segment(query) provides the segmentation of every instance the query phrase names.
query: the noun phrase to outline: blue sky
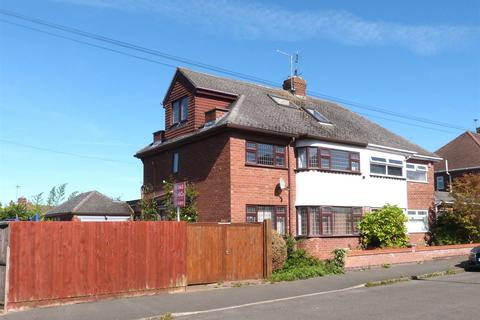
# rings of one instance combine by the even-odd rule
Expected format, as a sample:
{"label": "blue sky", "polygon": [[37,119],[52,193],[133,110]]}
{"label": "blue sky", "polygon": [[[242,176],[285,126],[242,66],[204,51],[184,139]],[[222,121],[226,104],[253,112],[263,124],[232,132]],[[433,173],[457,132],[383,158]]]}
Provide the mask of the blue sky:
{"label": "blue sky", "polygon": [[[480,1],[277,1],[227,0],[221,1],[83,0],[32,1],[1,0],[0,8],[88,31],[280,83],[289,73],[288,59],[274,51],[301,52],[299,70],[308,83],[309,90],[366,104],[417,117],[426,118],[473,130],[473,118],[480,118]],[[66,181],[68,192],[95,190],[126,200],[138,198],[143,177],[141,162],[132,155],[151,140],[151,133],[164,127],[162,99],[174,72],[173,68],[128,57],[0,22],[0,201],[4,203],[16,197],[16,185],[21,185],[20,194],[29,197]],[[460,130],[411,121],[351,106],[347,106],[433,152],[459,134]],[[0,19],[65,35],[70,35],[1,15]],[[187,65],[140,54],[173,65]],[[43,149],[69,153],[63,154],[48,152]],[[106,44],[82,39],[98,45]]]}

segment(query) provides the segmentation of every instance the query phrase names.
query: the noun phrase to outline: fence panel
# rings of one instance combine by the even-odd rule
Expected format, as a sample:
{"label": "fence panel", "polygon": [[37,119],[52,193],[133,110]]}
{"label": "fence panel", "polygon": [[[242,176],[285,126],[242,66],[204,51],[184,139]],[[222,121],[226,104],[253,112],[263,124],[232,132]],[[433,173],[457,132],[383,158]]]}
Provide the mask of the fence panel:
{"label": "fence panel", "polygon": [[266,265],[265,262],[265,237],[264,226],[259,223],[220,224],[214,223],[196,223],[187,225],[187,278],[188,284],[197,284],[250,279],[259,279],[264,277]]}
{"label": "fence panel", "polygon": [[134,294],[186,286],[186,224],[182,222],[111,222],[107,223],[87,222],[10,222],[10,249],[7,308],[54,303],[70,299],[111,295]]}

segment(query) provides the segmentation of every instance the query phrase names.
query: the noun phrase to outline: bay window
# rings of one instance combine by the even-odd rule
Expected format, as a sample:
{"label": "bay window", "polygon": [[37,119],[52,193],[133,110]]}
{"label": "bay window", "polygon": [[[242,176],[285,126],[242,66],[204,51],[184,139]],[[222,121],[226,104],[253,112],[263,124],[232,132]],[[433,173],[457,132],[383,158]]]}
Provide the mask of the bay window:
{"label": "bay window", "polygon": [[285,159],[286,147],[277,145],[260,143],[248,141],[246,143],[246,164],[253,164],[270,166],[279,167],[285,167],[286,163]]}
{"label": "bay window", "polygon": [[358,235],[359,233],[358,225],[362,217],[362,207],[340,207],[318,206],[303,206],[297,208],[297,224],[298,228],[297,233],[300,236],[311,236],[309,237],[322,236],[351,235]]}
{"label": "bay window", "polygon": [[401,160],[390,159],[379,157],[370,157],[370,168],[371,174],[376,175],[388,176],[393,177],[403,177],[403,161]]}
{"label": "bay window", "polygon": [[286,206],[277,206],[255,205],[247,205],[246,210],[246,222],[262,222],[266,219],[272,219],[272,228],[280,234],[284,235],[286,231]]}
{"label": "bay window", "polygon": [[360,172],[360,153],[333,149],[314,147],[302,147],[297,149],[297,157],[298,161],[297,165],[299,169],[316,169],[336,171],[356,172]]}
{"label": "bay window", "polygon": [[411,181],[427,182],[427,175],[428,169],[427,171],[427,166],[423,165],[415,164],[410,164],[406,163],[406,169],[407,179]]}

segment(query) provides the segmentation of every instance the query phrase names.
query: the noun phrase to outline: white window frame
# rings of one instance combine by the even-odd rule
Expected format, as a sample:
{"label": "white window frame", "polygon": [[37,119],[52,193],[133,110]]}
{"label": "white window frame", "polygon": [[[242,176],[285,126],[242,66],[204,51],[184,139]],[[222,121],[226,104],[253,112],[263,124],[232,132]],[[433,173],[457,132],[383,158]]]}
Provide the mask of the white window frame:
{"label": "white window frame", "polygon": [[[381,165],[385,166],[385,174],[377,173],[372,172],[370,167],[370,174],[374,176],[390,177],[397,178],[405,178],[405,173],[406,175],[404,163],[405,164],[406,163],[402,160],[394,159],[390,159],[386,157],[380,156],[371,156],[370,159],[370,165],[372,164]],[[388,167],[392,167],[401,168],[402,170],[402,174],[401,176],[393,175],[388,174]],[[378,160],[380,159],[384,159],[386,161]],[[396,163],[394,162],[400,162],[403,164]]]}
{"label": "white window frame", "polygon": [[[407,163],[406,166],[406,173],[407,181],[414,182],[428,183],[428,166],[426,165],[419,164]],[[420,171],[425,172],[425,180],[419,180],[409,179],[408,176],[408,171],[412,171],[415,172]],[[413,167],[414,168],[409,168],[409,166]]]}
{"label": "white window frame", "polygon": [[[440,191],[443,190],[445,190],[445,181],[444,176],[439,175],[439,176],[436,177],[436,189]],[[441,189],[439,186],[439,181],[441,181]]]}
{"label": "white window frame", "polygon": [[[408,233],[421,233],[428,232],[428,214],[429,210],[425,209],[407,209],[406,214],[408,219],[407,224],[407,229]],[[412,222],[418,222],[423,220],[424,224],[424,228],[422,230],[418,230],[412,231],[409,228],[409,223]]]}

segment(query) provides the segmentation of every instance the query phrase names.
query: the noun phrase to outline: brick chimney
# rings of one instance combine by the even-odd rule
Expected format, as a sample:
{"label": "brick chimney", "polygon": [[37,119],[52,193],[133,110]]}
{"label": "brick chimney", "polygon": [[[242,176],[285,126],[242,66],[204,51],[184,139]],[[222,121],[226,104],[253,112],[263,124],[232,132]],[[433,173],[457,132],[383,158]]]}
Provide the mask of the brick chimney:
{"label": "brick chimney", "polygon": [[164,130],[160,130],[153,133],[153,140],[154,142],[158,141],[163,142],[165,139],[165,132]]}
{"label": "brick chimney", "polygon": [[214,121],[222,116],[229,111],[227,110],[229,109],[218,108],[214,108],[205,112],[205,123],[213,122]]}
{"label": "brick chimney", "polygon": [[302,96],[302,97],[306,96],[306,81],[301,77],[296,75],[292,77],[290,77],[283,82],[283,89],[289,91],[298,96]]}
{"label": "brick chimney", "polygon": [[17,199],[17,203],[20,205],[22,205],[26,206],[27,204],[27,199],[24,197],[20,197]]}

